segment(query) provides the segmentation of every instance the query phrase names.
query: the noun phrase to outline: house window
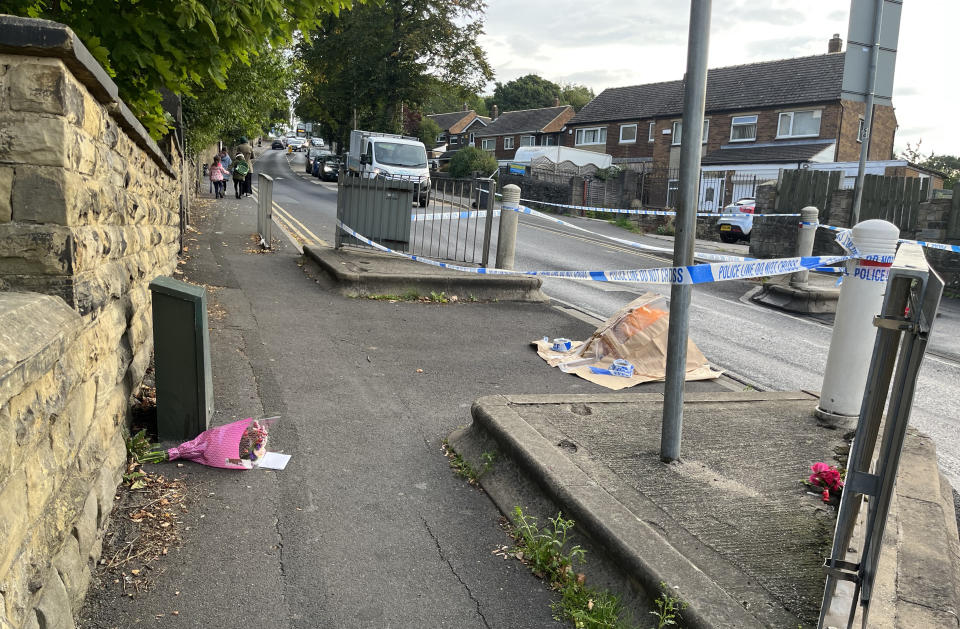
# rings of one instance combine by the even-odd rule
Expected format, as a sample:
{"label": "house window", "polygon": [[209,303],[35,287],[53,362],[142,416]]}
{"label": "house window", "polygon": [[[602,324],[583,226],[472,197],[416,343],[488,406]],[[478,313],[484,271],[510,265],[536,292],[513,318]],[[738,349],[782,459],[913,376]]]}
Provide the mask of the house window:
{"label": "house window", "polygon": [[436,141],[438,144],[443,143],[446,139],[446,135],[444,134],[440,134],[439,136],[438,134]]}
{"label": "house window", "polygon": [[819,136],[820,130],[821,110],[812,110],[810,111],[784,112],[779,115],[777,138],[802,137],[814,137]]}
{"label": "house window", "polygon": [[512,136],[508,137],[503,137],[503,146],[504,150],[514,149],[514,142],[515,138]]}
{"label": "house window", "polygon": [[459,140],[459,136],[451,136],[449,144],[454,145],[458,144]]}
{"label": "house window", "polygon": [[635,143],[637,138],[637,124],[632,124],[628,125],[620,125],[620,136],[619,143]]}
{"label": "house window", "polygon": [[857,142],[863,142],[865,131],[865,121],[863,117],[859,118],[859,123],[857,135]]}
{"label": "house window", "polygon": [[[672,145],[681,145],[682,129],[682,121],[673,121],[672,140]],[[702,143],[706,144],[708,139],[709,123],[709,119],[704,119],[703,124]]]}
{"label": "house window", "polygon": [[474,145],[474,140],[475,140],[473,131],[469,135],[469,143],[470,145]]}
{"label": "house window", "polygon": [[532,135],[525,135],[520,137],[520,146],[536,146],[536,137]]}
{"label": "house window", "polygon": [[549,135],[544,135],[546,136],[542,136],[542,146],[553,146],[557,145],[557,138]]}
{"label": "house window", "polygon": [[655,122],[650,122],[648,129],[648,142],[655,142],[655,126],[656,126]]}
{"label": "house window", "polygon": [[731,124],[731,129],[730,142],[752,141],[756,140],[758,115],[748,115],[746,116],[733,116]]}
{"label": "house window", "polygon": [[494,152],[496,147],[496,142],[495,138],[483,138],[481,141],[481,146],[482,150],[490,152]]}
{"label": "house window", "polygon": [[591,145],[606,144],[606,127],[597,127],[595,128],[584,128],[576,129],[575,144],[576,146],[583,145]]}

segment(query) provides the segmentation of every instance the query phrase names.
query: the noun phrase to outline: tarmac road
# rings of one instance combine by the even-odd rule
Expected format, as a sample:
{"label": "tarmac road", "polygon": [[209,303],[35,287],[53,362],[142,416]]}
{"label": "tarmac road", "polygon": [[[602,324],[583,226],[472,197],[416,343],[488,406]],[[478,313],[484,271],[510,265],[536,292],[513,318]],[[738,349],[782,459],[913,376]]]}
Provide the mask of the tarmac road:
{"label": "tarmac road", "polygon": [[[766,390],[820,390],[832,328],[829,317],[798,316],[755,305],[741,297],[757,284],[745,280],[695,286],[691,309],[690,335],[713,364],[724,369],[747,385]],[[935,438],[941,465],[955,489],[960,487],[960,302],[945,299],[920,376],[911,424]],[[561,227],[523,215],[520,222],[515,268],[605,270],[670,266],[669,256],[659,257],[587,235],[566,231]],[[336,184],[319,184],[315,178],[301,180],[286,163],[289,159],[298,173],[304,169],[301,153],[288,157],[279,151],[269,151],[256,163],[259,169],[281,179],[274,186],[274,200],[318,236],[332,244],[335,224]],[[603,320],[636,296],[651,290],[669,297],[669,286],[603,283],[545,278],[543,290],[553,299]],[[635,236],[603,221],[573,218],[565,219],[593,230],[671,249],[672,243],[661,238]],[[745,245],[706,244],[733,253],[746,254]],[[541,334],[552,336],[552,331],[545,328]]]}

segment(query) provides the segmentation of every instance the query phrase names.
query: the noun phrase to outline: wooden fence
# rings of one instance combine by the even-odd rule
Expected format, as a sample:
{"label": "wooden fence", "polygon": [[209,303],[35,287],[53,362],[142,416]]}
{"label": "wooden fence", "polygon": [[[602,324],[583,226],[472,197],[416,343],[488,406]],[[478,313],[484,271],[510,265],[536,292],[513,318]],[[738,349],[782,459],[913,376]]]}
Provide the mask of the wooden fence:
{"label": "wooden fence", "polygon": [[917,231],[918,209],[920,202],[928,197],[929,179],[898,177],[891,177],[875,175],[865,175],[862,197],[859,220],[882,219],[895,224],[904,231]]}
{"label": "wooden fence", "polygon": [[781,170],[778,181],[775,209],[780,212],[798,212],[802,207],[813,206],[821,210],[820,221],[826,223],[829,218],[827,213],[834,192],[840,187],[842,174],[838,171],[790,170]]}

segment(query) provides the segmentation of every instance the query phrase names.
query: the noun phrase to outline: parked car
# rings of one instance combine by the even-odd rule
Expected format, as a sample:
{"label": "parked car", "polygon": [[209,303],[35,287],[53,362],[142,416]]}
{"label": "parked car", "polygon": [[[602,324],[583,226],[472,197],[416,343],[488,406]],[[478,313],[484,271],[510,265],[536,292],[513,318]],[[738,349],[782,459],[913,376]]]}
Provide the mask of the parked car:
{"label": "parked car", "polygon": [[323,148],[325,144],[323,139],[314,137],[315,138],[311,138],[310,144],[314,147]]}
{"label": "parked car", "polygon": [[721,240],[726,243],[734,243],[740,240],[749,240],[752,229],[753,217],[756,207],[756,202],[754,198],[744,198],[723,208],[723,214],[733,214],[733,216],[722,216],[718,221],[718,227]]}
{"label": "parked car", "polygon": [[285,148],[283,142],[279,139],[275,139],[272,143],[271,148],[274,150],[282,150]]}

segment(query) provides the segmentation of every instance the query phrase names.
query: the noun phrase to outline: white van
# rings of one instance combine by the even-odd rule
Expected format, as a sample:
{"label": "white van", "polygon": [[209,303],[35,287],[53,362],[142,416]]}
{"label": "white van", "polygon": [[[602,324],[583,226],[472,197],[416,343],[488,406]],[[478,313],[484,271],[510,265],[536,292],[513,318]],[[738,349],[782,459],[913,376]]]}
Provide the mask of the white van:
{"label": "white van", "polygon": [[399,135],[356,130],[352,130],[350,138],[350,143],[346,167],[349,174],[371,178],[380,177],[411,180],[418,184],[418,202],[421,207],[425,207],[428,203],[431,184],[426,150],[423,144],[416,138]]}

